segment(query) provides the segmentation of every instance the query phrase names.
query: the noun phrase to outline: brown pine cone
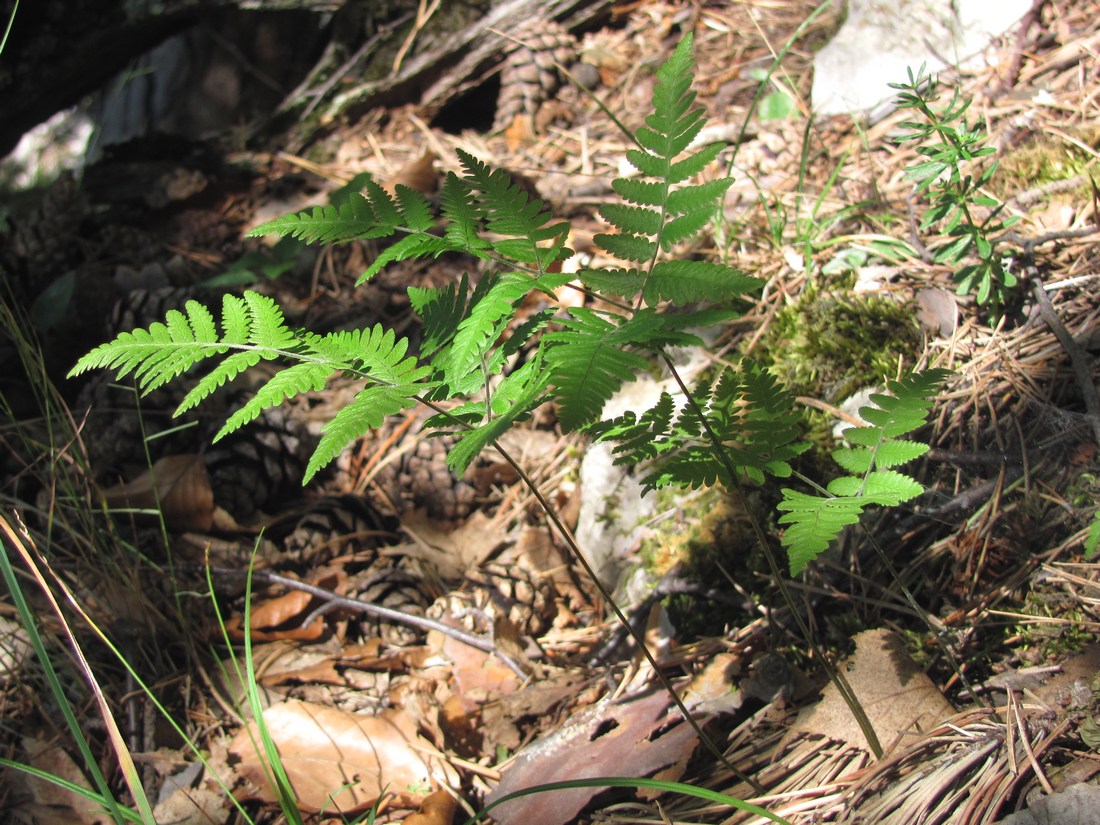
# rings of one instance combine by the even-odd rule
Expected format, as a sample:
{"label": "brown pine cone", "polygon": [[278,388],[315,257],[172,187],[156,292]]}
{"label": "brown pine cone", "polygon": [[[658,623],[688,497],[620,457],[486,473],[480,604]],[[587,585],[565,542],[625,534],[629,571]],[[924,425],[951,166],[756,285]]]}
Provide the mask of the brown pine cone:
{"label": "brown pine cone", "polygon": [[494,130],[507,129],[519,116],[530,116],[533,120],[542,104],[553,98],[561,86],[563,78],[557,66],[569,66],[576,58],[576,41],[561,25],[551,21],[537,21],[521,28],[515,35],[516,40],[511,43],[501,74],[501,88],[494,121]]}

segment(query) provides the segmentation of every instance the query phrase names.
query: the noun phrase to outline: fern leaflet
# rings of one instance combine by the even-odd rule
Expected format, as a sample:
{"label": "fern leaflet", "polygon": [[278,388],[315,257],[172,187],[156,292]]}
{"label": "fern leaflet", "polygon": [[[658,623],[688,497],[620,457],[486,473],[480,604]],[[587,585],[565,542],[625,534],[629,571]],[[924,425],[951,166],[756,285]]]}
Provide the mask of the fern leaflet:
{"label": "fern leaflet", "polygon": [[824,551],[846,526],[857,523],[864,508],[869,505],[895,506],[919,495],[924,488],[913,479],[892,469],[927,452],[927,445],[900,438],[924,425],[938,387],[947,377],[946,370],[932,369],[900,381],[887,382],[888,395],[876,394],[870,397],[875,406],[861,408],[859,413],[869,425],[845,429],[843,435],[854,447],[841,448],[832,453],[838,464],[853,474],[837,478],[828,485],[825,495],[809,495],[789,489],[783,489],[783,500],[776,506],[783,513],[778,522],[788,525],[781,542],[787,547],[791,572],[794,576]]}

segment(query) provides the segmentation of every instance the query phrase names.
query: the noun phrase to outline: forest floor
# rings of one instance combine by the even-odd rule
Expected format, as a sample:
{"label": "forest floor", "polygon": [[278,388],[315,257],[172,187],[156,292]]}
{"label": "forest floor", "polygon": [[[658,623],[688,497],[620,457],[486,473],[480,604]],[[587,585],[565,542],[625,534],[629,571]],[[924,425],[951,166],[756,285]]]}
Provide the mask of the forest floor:
{"label": "forest floor", "polygon": [[[897,142],[901,112],[871,124],[807,117],[814,54],[840,22],[807,2],[695,5],[654,0],[631,4],[576,44],[607,111],[573,87],[497,131],[463,120],[461,106],[432,121],[412,101],[333,126],[298,150],[261,152],[215,143],[116,151],[78,180],[67,176],[8,213],[2,262],[12,273],[1,369],[4,519],[26,522],[25,547],[63,609],[55,614],[10,534],[4,540],[68,697],[110,784],[129,803],[103,710],[110,711],[163,823],[281,821],[250,721],[260,701],[306,821],[351,821],[382,799],[377,821],[462,822],[503,791],[585,776],[671,778],[752,802],[792,822],[993,822],[1044,797],[1079,804],[1065,789],[1099,774],[1100,566],[1085,559],[1084,543],[1100,489],[1094,354],[1100,349],[1097,263],[1100,13],[1087,0],[1050,0],[1032,29],[994,45],[989,66],[940,79],[972,104],[969,121],[987,129],[1000,166],[988,189],[1018,221],[1001,243],[1022,285],[998,319],[955,289],[950,268],[930,259],[938,228],[918,229],[923,202],[904,170],[919,156]],[[244,238],[247,229],[289,212],[325,204],[360,172],[433,195],[459,148],[520,178],[572,224],[577,254],[599,257],[591,242],[629,142],[609,115],[634,130],[647,116],[654,72],[688,28],[695,32],[696,91],[734,181],[715,229],[690,254],[726,261],[766,283],[757,300],[704,353],[709,365],[749,356],[767,365],[797,393],[816,445],[804,469],[822,479],[837,424],[853,421],[852,395],[919,368],[946,367],[951,374],[920,437],[933,448],[912,471],[928,490],[916,506],[872,516],[787,587],[818,646],[845,668],[886,752],[876,759],[833,692],[812,712],[827,680],[747,526],[756,517],[777,537],[773,488],[751,492],[747,511],[714,491],[650,499],[651,509],[627,518],[604,486],[584,486],[586,441],[537,416],[508,444],[571,530],[617,533],[617,562],[644,570],[642,593],[623,584],[616,593],[725,761],[698,743],[511,467],[487,454],[459,481],[445,467],[446,440],[420,438],[419,410],[360,439],[307,488],[300,485],[305,458],[321,427],[356,391],[349,382],[280,408],[223,442],[208,444],[224,417],[209,408],[182,426],[168,416],[187,388],[164,387],[143,400],[103,376],[78,384],[63,377],[76,358],[117,331],[150,324],[192,296],[213,306],[221,289],[245,285],[276,298],[293,324],[320,331],[382,324],[416,335],[406,287],[447,285],[477,263],[454,258],[393,265],[363,287],[353,283],[379,251],[371,241],[319,248]],[[91,787],[11,598],[0,602],[0,755]],[[763,822],[717,802],[643,789],[581,789],[532,796],[499,810],[501,822]],[[0,792],[10,822],[108,822],[92,805],[9,768]],[[431,618],[476,636],[486,651],[438,630],[380,621],[355,600]],[[91,690],[65,633],[69,625],[99,686]],[[783,58],[756,100],[776,53]]]}

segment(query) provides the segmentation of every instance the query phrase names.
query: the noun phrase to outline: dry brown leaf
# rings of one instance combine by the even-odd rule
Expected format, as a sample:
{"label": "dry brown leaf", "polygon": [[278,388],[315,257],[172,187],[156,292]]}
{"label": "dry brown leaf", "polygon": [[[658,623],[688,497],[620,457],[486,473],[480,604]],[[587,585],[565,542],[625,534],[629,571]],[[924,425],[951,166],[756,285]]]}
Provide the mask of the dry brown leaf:
{"label": "dry brown leaf", "polygon": [[514,152],[533,140],[535,135],[533,118],[526,114],[518,114],[510,125],[505,128],[504,133],[509,150]]}
{"label": "dry brown leaf", "polygon": [[214,505],[213,494],[207,470],[200,455],[172,455],[161,458],[150,469],[134,480],[111,487],[103,493],[108,507],[123,507],[155,510],[159,506],[169,530],[209,532],[214,522]]}
{"label": "dry brown leaf", "polygon": [[451,825],[456,805],[454,797],[447,790],[440,789],[429,795],[422,803],[419,811],[410,815],[403,820],[403,825]]}
{"label": "dry brown leaf", "polygon": [[[262,715],[302,811],[353,814],[368,810],[385,790],[403,808],[420,806],[428,794],[441,786],[456,787],[459,776],[432,744],[418,735],[412,722],[402,711],[388,709],[374,717],[295,700],[290,700],[267,708]],[[235,768],[249,786],[238,793],[239,798],[276,802],[276,797],[264,774],[265,757],[257,754],[253,742],[260,742],[254,722],[236,734],[229,751],[241,760]]]}
{"label": "dry brown leaf", "polygon": [[498,524],[479,510],[473,513],[461,527],[448,531],[440,529],[437,524],[418,512],[404,516],[402,527],[413,539],[413,544],[405,544],[390,551],[419,559],[433,566],[442,580],[457,580],[470,570],[477,568],[507,540],[507,535]]}
{"label": "dry brown leaf", "polygon": [[498,658],[451,637],[444,636],[439,646],[442,654],[453,663],[452,670],[456,692],[466,702],[468,707],[486,702],[514,692],[520,684],[520,678]]}
{"label": "dry brown leaf", "polygon": [[[87,799],[56,784],[24,773],[9,770],[4,777],[9,805],[6,812],[14,817],[17,811],[25,812],[36,825],[108,825],[110,819],[99,806]],[[87,778],[64,749],[38,738],[27,737],[22,740],[29,765],[91,791]]]}
{"label": "dry brown leaf", "polygon": [[[252,640],[261,642],[285,640],[313,641],[325,634],[325,623],[323,617],[319,617],[306,626],[301,626],[300,620],[313,599],[313,595],[297,590],[292,591],[264,602],[252,609],[250,621],[250,635]],[[244,636],[243,616],[237,613],[226,622],[226,630],[232,639],[240,641]]]}
{"label": "dry brown leaf", "polygon": [[[605,701],[574,716],[558,731],[523,748],[487,801],[492,802],[512,793],[545,783],[572,779],[617,776],[643,777],[671,769],[674,776],[696,747],[696,733],[675,711],[667,713],[671,701],[662,691],[617,702]],[[528,825],[563,825],[573,820],[601,788],[574,788],[528,795],[508,802],[493,810],[496,821]]]}
{"label": "dry brown leaf", "polygon": [[437,157],[432,151],[425,151],[421,156],[402,167],[382,184],[383,188],[387,190],[390,194],[394,194],[396,185],[400,184],[424,195],[430,195],[434,193],[438,186],[439,177],[434,167]]}
{"label": "dry brown leaf", "polygon": [[[855,635],[856,651],[848,662],[840,666],[868,717],[884,750],[888,752],[909,733],[928,730],[952,715],[955,711],[939,690],[907,654],[900,638],[888,630],[874,629]],[[831,682],[824,690],[822,702],[801,712],[791,732],[821,735],[866,750],[870,750],[851,710]]]}

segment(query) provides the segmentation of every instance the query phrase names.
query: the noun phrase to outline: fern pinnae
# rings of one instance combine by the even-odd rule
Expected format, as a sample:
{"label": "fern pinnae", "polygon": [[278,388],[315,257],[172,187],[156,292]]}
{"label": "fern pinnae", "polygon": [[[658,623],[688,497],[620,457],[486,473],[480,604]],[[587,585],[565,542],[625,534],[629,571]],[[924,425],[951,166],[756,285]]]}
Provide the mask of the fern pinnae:
{"label": "fern pinnae", "polygon": [[823,495],[808,495],[786,488],[782,489],[783,499],[776,507],[783,513],[778,522],[787,526],[781,542],[787,548],[791,574],[796,574],[823,552],[844,527],[857,522],[864,508],[869,505],[896,506],[919,495],[924,488],[912,478],[891,468],[924,454],[928,445],[900,438],[924,425],[938,387],[949,375],[944,369],[931,369],[899,381],[886,382],[889,394],[872,394],[871,400],[875,406],[862,407],[859,412],[868,425],[848,428],[842,434],[853,446],[834,451],[834,459],[852,474],[833,479]]}

